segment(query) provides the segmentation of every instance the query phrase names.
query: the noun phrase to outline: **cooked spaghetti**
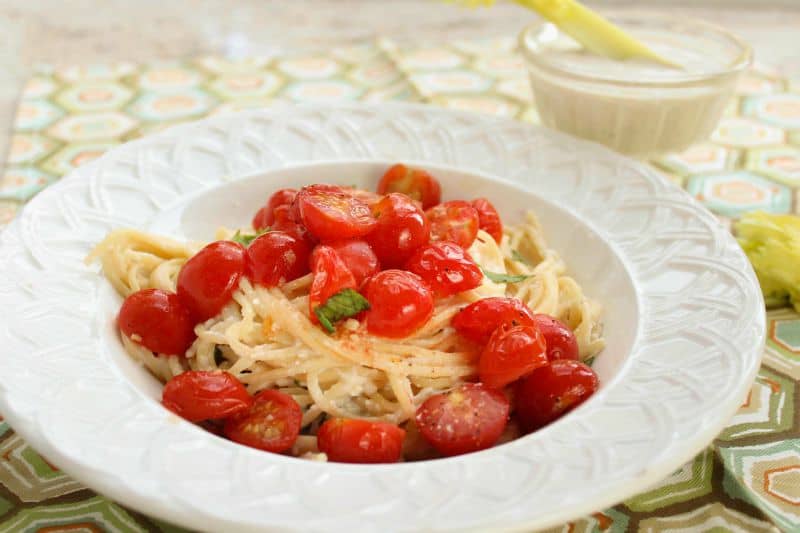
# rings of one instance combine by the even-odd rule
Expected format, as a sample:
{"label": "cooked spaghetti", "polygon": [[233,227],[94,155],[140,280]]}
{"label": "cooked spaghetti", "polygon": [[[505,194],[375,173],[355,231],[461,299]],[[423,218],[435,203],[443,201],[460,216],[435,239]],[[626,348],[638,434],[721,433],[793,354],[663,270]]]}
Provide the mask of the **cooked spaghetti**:
{"label": "cooked spaghetti", "polygon": [[[225,371],[244,384],[251,396],[265,389],[275,389],[289,395],[302,408],[302,435],[293,446],[295,454],[317,451],[314,435],[322,422],[332,417],[403,424],[412,418],[427,398],[477,378],[479,350],[452,327],[451,320],[468,304],[494,295],[518,298],[534,312],[550,315],[565,323],[574,333],[581,361],[593,358],[603,347],[600,304],[586,297],[578,283],[567,274],[566,266],[557,253],[548,246],[536,216],[530,212],[522,223],[504,228],[500,243],[482,229],[467,251],[484,272],[494,273],[493,280],[484,275],[478,287],[436,299],[432,315],[423,325],[404,338],[390,338],[374,335],[355,317],[344,318],[332,334],[316,324],[308,310],[313,273],[269,287],[242,276],[229,301],[218,314],[193,326],[196,338],[184,354],[158,354],[142,345],[138,336],[121,335],[126,351],[164,383],[188,370]],[[204,246],[200,243],[183,243],[168,238],[127,229],[112,232],[96,247],[87,260],[100,262],[105,276],[123,298],[147,288],[177,293],[178,277],[184,264]],[[233,239],[235,232],[221,228],[216,236],[217,240]]]}

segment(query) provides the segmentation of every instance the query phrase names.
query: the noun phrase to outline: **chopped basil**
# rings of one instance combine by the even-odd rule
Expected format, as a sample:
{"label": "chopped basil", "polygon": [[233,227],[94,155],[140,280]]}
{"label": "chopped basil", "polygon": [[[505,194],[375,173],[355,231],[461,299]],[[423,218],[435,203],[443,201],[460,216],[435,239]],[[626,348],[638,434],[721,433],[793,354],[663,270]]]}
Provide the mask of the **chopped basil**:
{"label": "chopped basil", "polygon": [[520,262],[529,266],[532,266],[529,260],[522,255],[519,251],[515,249],[516,250],[512,250],[512,259],[518,262]]}
{"label": "chopped basil", "polygon": [[314,312],[322,326],[330,333],[336,331],[333,324],[343,319],[354,316],[363,311],[370,309],[369,303],[363,296],[353,289],[347,288],[333,295],[323,304],[315,308]]}
{"label": "chopped basil", "polygon": [[239,243],[246,247],[247,247],[258,237],[269,231],[269,228],[265,228],[253,234],[242,234],[238,229],[236,232],[231,238],[232,241]]}
{"label": "chopped basil", "polygon": [[525,280],[531,276],[525,275],[513,275],[501,273],[497,273],[481,269],[486,277],[493,282],[498,283],[516,283]]}

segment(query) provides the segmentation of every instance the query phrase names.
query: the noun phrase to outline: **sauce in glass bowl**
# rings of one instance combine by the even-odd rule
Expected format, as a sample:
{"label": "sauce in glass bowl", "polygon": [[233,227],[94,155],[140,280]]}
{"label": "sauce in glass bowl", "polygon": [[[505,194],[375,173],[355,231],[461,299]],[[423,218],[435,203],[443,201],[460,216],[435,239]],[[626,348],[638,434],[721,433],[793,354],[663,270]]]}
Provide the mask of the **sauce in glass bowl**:
{"label": "sauce in glass bowl", "polygon": [[750,64],[752,56],[750,47],[728,32],[710,24],[662,15],[645,14],[609,17],[661,55],[682,67],[675,68],[640,59],[620,61],[593,54],[549,23],[534,25],[521,34],[521,47],[526,58],[538,111],[544,124],[579,137],[602,143],[619,152],[642,158],[683,150],[711,135],[735,87],[740,73]]}

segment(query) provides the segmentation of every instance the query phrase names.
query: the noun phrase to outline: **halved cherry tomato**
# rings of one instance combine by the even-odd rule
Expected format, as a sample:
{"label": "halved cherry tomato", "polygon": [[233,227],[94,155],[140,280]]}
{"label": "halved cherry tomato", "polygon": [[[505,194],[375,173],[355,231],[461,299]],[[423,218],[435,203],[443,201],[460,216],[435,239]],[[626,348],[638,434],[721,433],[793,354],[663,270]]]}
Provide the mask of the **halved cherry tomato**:
{"label": "halved cherry tomato", "polygon": [[276,286],[287,281],[293,280],[306,274],[310,271],[309,264],[309,258],[311,251],[307,243],[301,239],[281,231],[270,231],[254,239],[247,249],[247,256],[248,274],[255,283],[259,283],[268,287]]}
{"label": "halved cherry tomato", "polygon": [[288,188],[286,189],[280,189],[271,195],[266,205],[259,210],[254,217],[252,223],[253,228],[259,231],[270,227],[274,221],[274,212],[277,207],[284,205],[291,206],[295,199],[297,192],[295,189]]}
{"label": "halved cherry tomato", "polygon": [[323,241],[332,241],[362,237],[371,231],[377,223],[372,214],[368,205],[362,201],[346,193],[340,187],[320,184],[305,187],[299,191],[296,200],[301,220],[304,225],[314,236]]}
{"label": "halved cherry tomato", "polygon": [[456,244],[445,241],[438,241],[427,245],[417,250],[406,264],[406,269],[419,275],[431,288],[437,297],[444,297],[477,287],[482,284],[483,274],[478,266],[464,249]]}
{"label": "halved cherry tomato", "polygon": [[336,462],[353,463],[394,463],[400,459],[405,431],[394,424],[354,419],[345,419],[338,418],[325,421],[319,429],[317,436],[319,449],[327,455],[328,460]]}
{"label": "halved cherry tomato", "polygon": [[424,210],[441,202],[441,188],[438,180],[426,171],[422,169],[408,167],[402,164],[396,164],[388,169],[378,183],[377,192],[383,194],[395,192],[404,194],[421,203]]}
{"label": "halved cherry tomato", "polygon": [[366,238],[384,268],[401,267],[417,249],[429,242],[430,228],[428,221],[423,211],[407,196],[397,193],[390,193],[372,207],[373,216],[378,220],[375,228]]}
{"label": "halved cherry tomato", "polygon": [[375,253],[367,242],[363,240],[349,240],[347,241],[339,241],[330,243],[329,246],[334,249],[350,270],[354,276],[358,287],[362,284],[364,280],[380,271],[380,263]]}
{"label": "halved cherry tomato", "polygon": [[448,456],[463,454],[488,448],[495,444],[506,426],[510,407],[509,402],[502,392],[491,389],[480,383],[465,383],[448,392],[431,396],[417,409],[415,421],[422,435],[441,453]]}
{"label": "halved cherry tomato", "polygon": [[322,305],[332,296],[344,289],[348,288],[357,289],[356,278],[339,255],[332,247],[325,245],[318,245],[314,250],[311,257],[311,270],[314,275],[309,295],[309,308],[310,318],[313,323],[318,323],[318,319],[314,311],[318,306]]}
{"label": "halved cherry tomato", "polygon": [[292,206],[284,205],[279,205],[273,212],[274,219],[271,225],[270,229],[274,231],[281,231],[297,238],[303,239],[312,248],[318,241],[298,220],[296,213]]}
{"label": "halved cherry tomato", "polygon": [[532,311],[518,298],[491,297],[482,299],[467,306],[452,318],[452,326],[463,336],[468,339],[481,344],[485,344],[496,329],[503,325],[515,326],[520,325],[527,325],[531,326],[536,324]]}
{"label": "halved cherry tomato", "polygon": [[434,241],[441,240],[454,242],[466,249],[470,247],[476,238],[479,227],[479,216],[477,210],[467,202],[458,200],[445,202],[428,209],[425,213],[431,225],[430,239]]}
{"label": "halved cherry tomato", "polygon": [[580,362],[567,359],[561,359],[553,361],[535,370],[528,376],[519,381],[516,387],[515,402],[515,414],[524,431],[529,432],[540,428],[554,421],[583,402],[597,390],[599,383],[597,375],[591,368]]}
{"label": "halved cherry tomato", "polygon": [[277,453],[283,452],[292,447],[299,434],[302,418],[302,410],[296,401],[290,396],[277,390],[267,389],[256,394],[253,399],[253,403],[248,410],[227,419],[224,428],[224,434],[229,439],[244,445],[270,452]]}
{"label": "halved cherry tomato", "polygon": [[543,314],[536,314],[533,318],[538,328],[541,332],[545,339],[547,347],[547,356],[550,361],[558,359],[564,359],[579,360],[579,347],[575,336],[572,330],[561,321],[549,315]]}
{"label": "halved cherry tomato", "polygon": [[506,327],[502,326],[496,329],[483,349],[479,362],[479,371],[480,381],[490,388],[499,389],[530,373],[537,368],[548,363],[545,340],[540,331],[534,326],[522,326]]}
{"label": "halved cherry tomato", "polygon": [[195,321],[201,322],[218,314],[229,301],[246,269],[246,252],[244,246],[231,241],[217,241],[209,244],[188,260],[180,270],[177,281],[177,291],[178,295],[191,312]]}
{"label": "halved cherry tomato", "polygon": [[497,211],[488,199],[484,198],[479,198],[472,201],[472,205],[477,211],[479,218],[479,228],[489,233],[498,244],[501,240],[503,227],[501,219]]}
{"label": "halved cherry tomato", "polygon": [[366,190],[360,189],[353,187],[342,187],[342,190],[346,193],[362,201],[367,204],[370,208],[379,201],[383,198],[383,196]]}
{"label": "halved cherry tomato", "polygon": [[221,371],[199,371],[189,370],[170,379],[166,384],[162,393],[162,403],[166,408],[185,419],[194,422],[199,422],[204,420],[225,418],[246,411],[252,405],[253,400],[241,382],[229,373]]}
{"label": "halved cherry tomato", "polygon": [[175,355],[183,355],[195,339],[194,322],[188,309],[176,294],[158,289],[144,289],[129,295],[122,304],[118,317],[118,325],[124,334],[147,349],[160,354]]}
{"label": "halved cherry tomato", "polygon": [[418,275],[404,270],[384,270],[367,280],[364,292],[371,308],[365,314],[368,333],[375,335],[392,338],[400,338],[408,336],[427,322],[433,314],[434,306],[433,294],[430,289]]}

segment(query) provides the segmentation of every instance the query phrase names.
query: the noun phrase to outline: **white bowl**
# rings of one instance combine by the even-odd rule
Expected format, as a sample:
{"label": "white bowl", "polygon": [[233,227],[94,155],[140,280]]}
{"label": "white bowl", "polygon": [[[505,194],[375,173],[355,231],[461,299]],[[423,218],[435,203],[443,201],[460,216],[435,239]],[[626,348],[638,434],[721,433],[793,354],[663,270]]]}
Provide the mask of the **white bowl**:
{"label": "white bowl", "polygon": [[[755,277],[731,236],[689,196],[642,166],[597,146],[519,123],[415,106],[349,107],[300,107],[222,117],[184,126],[115,149],[37,196],[0,237],[0,307],[15,310],[4,318],[0,338],[6,355],[0,359],[0,409],[13,427],[47,458],[87,485],[133,508],[191,528],[212,531],[362,531],[543,528],[601,509],[650,486],[689,459],[714,437],[741,402],[758,368],[764,332],[763,304]],[[120,346],[113,320],[120,301],[100,274],[82,264],[83,255],[112,228],[130,226],[186,237],[208,238],[218,224],[242,224],[276,186],[324,181],[372,186],[386,165],[399,159],[427,167],[440,177],[446,197],[488,196],[510,223],[532,208],[540,217],[550,244],[559,251],[586,292],[604,303],[607,346],[595,365],[602,381],[601,390],[580,408],[542,431],[489,450],[450,459],[393,465],[323,464],[261,452],[220,439],[168,413],[158,403],[159,383],[129,359]]]}

